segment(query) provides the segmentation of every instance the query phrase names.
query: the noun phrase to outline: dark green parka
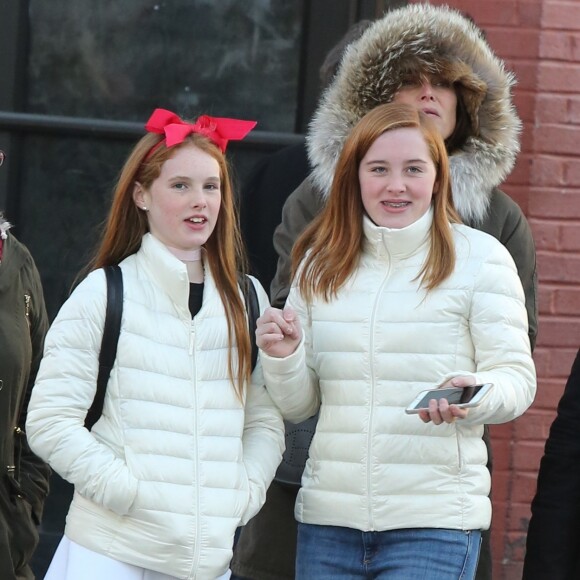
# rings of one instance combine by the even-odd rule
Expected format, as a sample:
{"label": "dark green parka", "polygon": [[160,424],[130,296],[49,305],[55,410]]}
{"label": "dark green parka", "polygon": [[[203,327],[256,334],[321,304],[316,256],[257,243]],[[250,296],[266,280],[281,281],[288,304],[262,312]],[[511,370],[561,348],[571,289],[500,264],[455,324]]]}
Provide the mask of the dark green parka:
{"label": "dark green parka", "polygon": [[[0,576],[2,580],[29,579],[34,577],[28,564],[38,541],[37,527],[40,522],[44,501],[47,495],[50,471],[47,465],[30,451],[24,431],[26,409],[31,390],[42,355],[44,339],[48,326],[48,321],[39,274],[31,256],[26,247],[8,233],[3,245],[0,266],[0,458],[1,474],[0,497]],[[0,225],[7,225],[0,215]]]}

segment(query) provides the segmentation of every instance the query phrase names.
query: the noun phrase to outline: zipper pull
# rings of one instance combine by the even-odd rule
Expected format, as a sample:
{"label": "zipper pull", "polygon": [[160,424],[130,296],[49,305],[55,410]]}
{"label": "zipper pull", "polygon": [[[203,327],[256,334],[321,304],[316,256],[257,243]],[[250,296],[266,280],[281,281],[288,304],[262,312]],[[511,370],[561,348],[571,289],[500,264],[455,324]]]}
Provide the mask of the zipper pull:
{"label": "zipper pull", "polygon": [[195,330],[194,325],[192,320],[192,322],[190,331],[189,350],[189,355],[192,356],[194,351],[195,334]]}
{"label": "zipper pull", "polygon": [[24,295],[25,305],[25,315],[29,328],[30,326],[30,315],[31,297],[28,293]]}

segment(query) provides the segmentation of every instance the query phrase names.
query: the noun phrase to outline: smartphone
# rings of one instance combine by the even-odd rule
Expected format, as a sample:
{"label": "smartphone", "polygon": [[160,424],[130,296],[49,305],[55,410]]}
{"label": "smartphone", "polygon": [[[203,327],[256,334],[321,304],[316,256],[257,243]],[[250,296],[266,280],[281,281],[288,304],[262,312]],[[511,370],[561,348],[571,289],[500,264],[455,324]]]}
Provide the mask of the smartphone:
{"label": "smartphone", "polygon": [[493,386],[492,382],[463,388],[459,387],[444,388],[422,391],[406,409],[406,413],[411,414],[417,413],[422,410],[427,410],[430,399],[441,399],[445,398],[450,404],[455,404],[462,408],[469,408],[478,406],[483,399],[490,391]]}

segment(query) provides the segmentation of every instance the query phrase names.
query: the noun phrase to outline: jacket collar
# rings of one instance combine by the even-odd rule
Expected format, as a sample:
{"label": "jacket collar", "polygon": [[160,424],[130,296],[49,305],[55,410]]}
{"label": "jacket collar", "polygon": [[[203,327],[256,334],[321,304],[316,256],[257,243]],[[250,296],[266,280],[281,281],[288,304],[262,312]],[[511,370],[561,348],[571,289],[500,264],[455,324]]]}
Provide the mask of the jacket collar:
{"label": "jacket collar", "polygon": [[11,225],[3,216],[0,212],[0,264],[2,260],[4,247],[4,243],[7,237],[7,233],[11,226]]}
{"label": "jacket collar", "polygon": [[[170,298],[189,318],[189,280],[186,265],[172,254],[167,247],[150,233],[143,235],[141,247],[136,255],[138,268],[143,270]],[[204,259],[204,288],[209,291],[216,285]]]}
{"label": "jacket collar", "polygon": [[13,280],[17,273],[24,265],[27,258],[27,253],[15,237],[8,233],[7,238],[3,242],[3,255],[2,262],[0,266],[0,291],[4,291],[12,284]]}
{"label": "jacket collar", "polygon": [[387,255],[396,260],[404,259],[416,253],[429,243],[431,227],[433,220],[433,210],[431,206],[424,215],[415,222],[406,227],[398,229],[376,226],[368,216],[363,216],[363,231],[365,238],[365,251],[379,257]]}

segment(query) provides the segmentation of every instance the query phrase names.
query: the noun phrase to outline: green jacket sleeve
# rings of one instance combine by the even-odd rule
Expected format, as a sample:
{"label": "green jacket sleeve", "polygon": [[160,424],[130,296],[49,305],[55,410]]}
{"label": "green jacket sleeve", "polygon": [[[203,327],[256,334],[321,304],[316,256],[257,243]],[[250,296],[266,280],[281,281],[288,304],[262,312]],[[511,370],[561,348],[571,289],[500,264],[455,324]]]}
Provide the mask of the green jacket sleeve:
{"label": "green jacket sleeve", "polygon": [[532,350],[534,349],[538,328],[537,282],[536,253],[535,246],[530,226],[521,209],[510,197],[499,189],[495,189],[492,193],[488,216],[482,224],[477,224],[473,226],[497,238],[509,251],[515,263],[525,294],[529,328],[528,333]]}
{"label": "green jacket sleeve", "polygon": [[283,307],[290,289],[291,261],[291,253],[293,245],[299,236],[319,212],[323,205],[323,200],[322,196],[311,182],[309,177],[287,198],[282,211],[282,221],[274,232],[273,243],[278,256],[278,262],[276,274],[271,284],[270,290],[272,306],[279,308]]}

